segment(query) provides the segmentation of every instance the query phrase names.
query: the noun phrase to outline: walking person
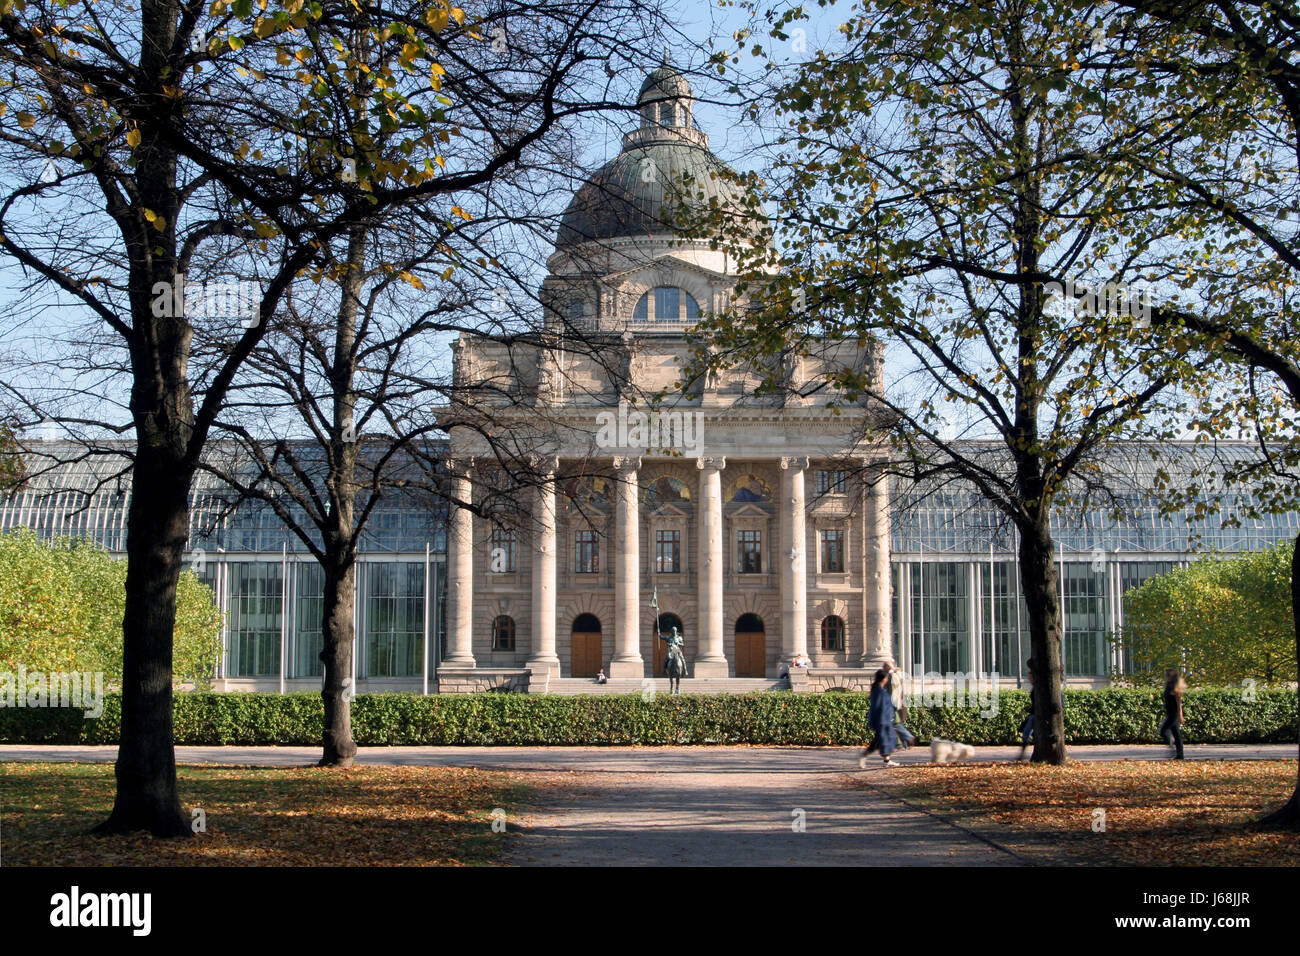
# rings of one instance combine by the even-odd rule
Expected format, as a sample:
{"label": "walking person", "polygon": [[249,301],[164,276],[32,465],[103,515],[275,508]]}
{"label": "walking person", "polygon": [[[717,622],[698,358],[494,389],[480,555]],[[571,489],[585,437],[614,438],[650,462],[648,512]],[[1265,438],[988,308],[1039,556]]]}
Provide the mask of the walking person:
{"label": "walking person", "polygon": [[1165,717],[1158,733],[1174,751],[1173,759],[1184,760],[1184,742],[1182,733],[1183,713],[1183,698],[1187,685],[1178,670],[1171,668],[1166,671],[1166,681],[1163,698]]}
{"label": "walking person", "polygon": [[887,679],[886,688],[890,695],[895,714],[894,726],[901,748],[908,749],[915,743],[915,736],[904,726],[908,714],[906,679],[904,672],[887,662],[883,667],[887,672]]}
{"label": "walking person", "polygon": [[[885,662],[882,669],[888,673],[886,687],[894,707],[894,726],[898,745],[903,749],[909,749],[915,742],[915,737],[904,725],[907,715],[905,674],[889,662]],[[865,757],[879,748],[880,736],[876,734],[862,756]]]}
{"label": "walking person", "polygon": [[887,688],[888,672],[882,668],[875,673],[871,690],[868,724],[876,736],[874,743],[878,745],[863,752],[859,761],[860,768],[865,769],[868,754],[874,749],[879,749],[885,765],[894,765],[890,756],[896,748],[894,704]]}
{"label": "walking person", "polygon": [[1033,660],[1026,661],[1026,672],[1029,683],[1029,709],[1028,714],[1021,726],[1020,731],[1022,746],[1017,761],[1024,760],[1027,749],[1033,741],[1035,701],[1035,692],[1033,678]]}
{"label": "walking person", "polygon": [[[1029,711],[1020,729],[1022,745],[1017,761],[1024,760],[1027,749],[1034,741],[1034,728],[1035,694],[1036,690],[1033,675],[1033,658],[1026,661],[1026,674],[1030,685],[1029,692]],[[1063,683],[1060,701],[1061,709],[1063,716],[1065,712],[1064,681]]]}

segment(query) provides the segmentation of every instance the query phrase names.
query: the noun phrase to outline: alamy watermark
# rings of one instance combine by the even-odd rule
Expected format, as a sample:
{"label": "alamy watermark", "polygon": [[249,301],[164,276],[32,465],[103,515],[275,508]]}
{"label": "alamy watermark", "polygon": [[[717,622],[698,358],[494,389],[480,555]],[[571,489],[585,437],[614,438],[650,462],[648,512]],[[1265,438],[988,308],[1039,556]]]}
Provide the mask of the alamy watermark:
{"label": "alamy watermark", "polygon": [[1044,290],[1051,299],[1060,299],[1065,314],[1096,315],[1103,314],[1132,317],[1136,328],[1146,328],[1150,326],[1151,296],[1149,289],[1133,289],[1124,283],[1107,283],[1098,289],[1078,283],[1071,279],[1063,284],[1055,281],[1044,283]]}
{"label": "alamy watermark", "polygon": [[[973,672],[926,672],[922,678],[913,675],[907,696],[908,702],[925,707],[965,707],[978,710],[980,718],[991,719],[999,713],[1000,677],[996,671],[986,673]],[[922,689],[916,690],[918,683]]]}
{"label": "alamy watermark", "polygon": [[104,672],[52,672],[28,671],[24,665],[19,665],[17,671],[0,671],[0,707],[21,708],[59,708],[82,709],[86,717],[94,719],[102,716],[104,707]]}
{"label": "alamy watermark", "polygon": [[596,414],[597,431],[595,444],[602,449],[648,450],[653,449],[676,450],[687,456],[698,456],[703,450],[703,411],[629,410],[627,403],[621,400],[617,411],[603,411]]}
{"label": "alamy watermark", "polygon": [[161,281],[153,284],[151,307],[154,316],[197,319],[201,318],[237,321],[245,328],[255,328],[260,324],[262,291],[259,283],[249,280],[189,282],[184,274],[177,274],[171,282]]}

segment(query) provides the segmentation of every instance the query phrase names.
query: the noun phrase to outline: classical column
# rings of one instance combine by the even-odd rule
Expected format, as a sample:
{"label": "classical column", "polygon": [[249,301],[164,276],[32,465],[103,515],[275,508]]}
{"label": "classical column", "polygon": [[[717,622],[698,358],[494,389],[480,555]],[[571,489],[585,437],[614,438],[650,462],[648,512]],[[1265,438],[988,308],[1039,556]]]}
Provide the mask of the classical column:
{"label": "classical column", "polygon": [[553,678],[560,675],[560,665],[556,650],[556,598],[557,576],[556,519],[556,486],[553,478],[556,464],[552,459],[532,462],[539,481],[533,493],[532,535],[533,545],[531,584],[532,589],[529,667],[536,679],[548,671]]}
{"label": "classical column", "polygon": [[725,467],[725,457],[702,457],[697,459],[697,468],[701,471],[697,509],[698,517],[698,559],[697,563],[699,606],[698,641],[692,674],[694,678],[724,678],[729,676],[729,666],[724,653],[723,567],[724,555],[721,482],[721,469]]}
{"label": "classical column", "polygon": [[[475,667],[472,645],[474,616],[473,607],[473,514],[468,508],[457,506],[454,502],[449,505],[450,511],[447,539],[448,565],[446,606],[447,655],[441,662],[440,668],[458,669]],[[456,500],[471,504],[473,495],[473,485],[469,475],[470,462],[455,462],[450,469],[452,477],[451,491]]]}
{"label": "classical column", "polygon": [[612,678],[643,678],[644,664],[640,651],[640,577],[639,494],[638,471],[640,459],[633,457],[615,457],[613,463],[616,473],[615,592],[615,646],[608,676]]}
{"label": "classical column", "polygon": [[892,616],[891,527],[888,477],[882,471],[879,463],[871,461],[863,472],[864,487],[864,622],[862,667],[878,668],[886,661],[892,661]]}
{"label": "classical column", "polygon": [[782,632],[782,660],[788,665],[796,655],[807,655],[807,556],[805,472],[809,465],[808,457],[787,458],[780,459],[781,479],[780,549],[780,589]]}

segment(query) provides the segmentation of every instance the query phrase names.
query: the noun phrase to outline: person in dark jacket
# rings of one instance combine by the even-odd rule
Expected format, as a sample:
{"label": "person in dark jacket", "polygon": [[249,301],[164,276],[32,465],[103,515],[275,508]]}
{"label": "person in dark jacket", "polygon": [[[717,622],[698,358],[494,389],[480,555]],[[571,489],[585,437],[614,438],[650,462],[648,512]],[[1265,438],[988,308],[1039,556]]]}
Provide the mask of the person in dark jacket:
{"label": "person in dark jacket", "polygon": [[[875,733],[878,747],[885,765],[894,764],[890,756],[897,746],[894,727],[895,711],[893,702],[887,686],[888,674],[886,670],[880,669],[875,673],[871,691],[868,723],[871,730]],[[868,750],[861,755],[859,763],[861,768],[865,769]]]}
{"label": "person in dark jacket", "polygon": [[[1030,685],[1029,700],[1029,711],[1020,729],[1022,747],[1017,760],[1024,760],[1027,749],[1033,743],[1034,733],[1034,719],[1035,689],[1033,677],[1033,659],[1026,661],[1026,673]],[[1065,708],[1064,687],[1063,685],[1061,700],[1062,713],[1064,714]]]}
{"label": "person in dark jacket", "polygon": [[1026,661],[1026,672],[1030,686],[1029,691],[1029,711],[1020,729],[1022,747],[1017,760],[1024,760],[1026,752],[1033,739],[1034,721],[1034,707],[1035,695],[1033,681],[1033,659]]}
{"label": "person in dark jacket", "polygon": [[1174,759],[1184,759],[1184,742],[1182,733],[1183,713],[1183,696],[1186,690],[1186,683],[1177,670],[1171,668],[1166,671],[1166,681],[1163,697],[1165,718],[1160,728],[1159,734],[1174,751]]}

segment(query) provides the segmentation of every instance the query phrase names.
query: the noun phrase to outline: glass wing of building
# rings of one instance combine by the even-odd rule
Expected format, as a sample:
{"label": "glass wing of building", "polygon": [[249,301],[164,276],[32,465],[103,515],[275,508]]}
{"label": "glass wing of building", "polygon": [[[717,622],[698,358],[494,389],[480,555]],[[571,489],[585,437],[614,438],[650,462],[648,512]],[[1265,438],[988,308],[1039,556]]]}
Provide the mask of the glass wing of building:
{"label": "glass wing of building", "polygon": [[[1092,488],[1070,488],[1074,500],[1052,517],[1064,618],[1064,653],[1067,676],[1078,683],[1102,683],[1125,664],[1111,637],[1123,628],[1123,594],[1146,580],[1212,552],[1256,551],[1296,537],[1300,524],[1297,513],[1269,514],[1245,489],[1208,500],[1211,508],[1170,512],[1152,490],[1162,469],[1175,487],[1186,487],[1213,457],[1231,465],[1256,453],[1251,445],[1218,445],[1212,451],[1193,445],[1150,446],[1134,444],[1112,447]],[[895,478],[891,485],[894,656],[913,673],[995,672],[1007,680],[1022,681],[1029,642],[1027,618],[1019,580],[1016,530],[1008,518],[971,487],[956,483],[921,486]],[[236,500],[216,478],[204,471],[196,478],[192,501],[189,565],[210,585],[225,616],[224,650],[218,673],[224,684],[288,690],[319,686],[323,576],[305,545],[264,503]],[[446,511],[440,499],[409,492],[380,500],[363,534],[354,613],[357,624],[356,673],[360,689],[420,689],[432,683],[445,633]],[[91,453],[71,443],[45,442],[29,460],[29,478],[17,492],[0,499],[0,531],[28,527],[43,536],[86,536],[111,552],[124,552],[130,485],[128,442]]]}

